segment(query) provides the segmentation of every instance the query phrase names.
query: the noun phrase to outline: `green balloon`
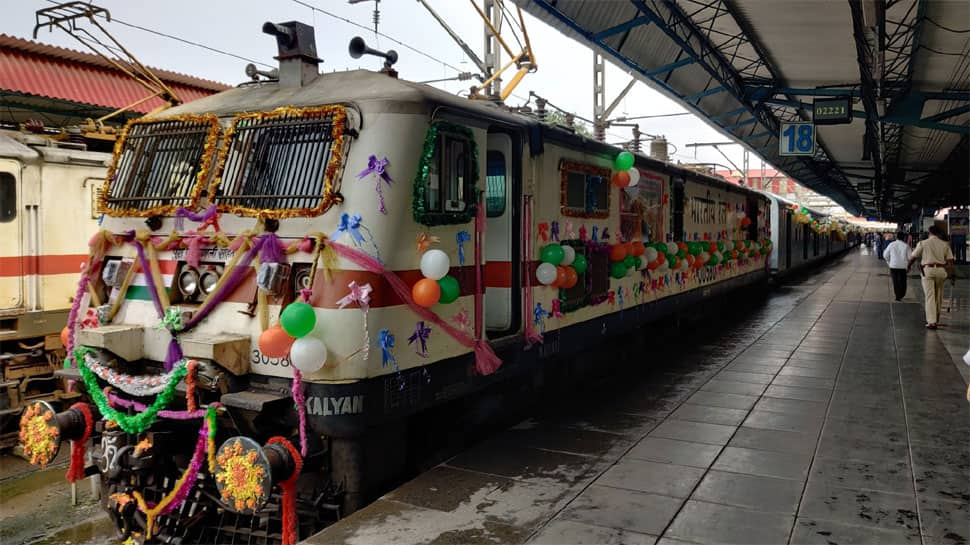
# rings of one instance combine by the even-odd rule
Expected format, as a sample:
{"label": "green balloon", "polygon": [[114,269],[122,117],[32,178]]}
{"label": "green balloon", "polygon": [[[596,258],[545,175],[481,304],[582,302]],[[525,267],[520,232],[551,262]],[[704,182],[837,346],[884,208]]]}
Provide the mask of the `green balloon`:
{"label": "green balloon", "polygon": [[312,306],[303,302],[293,302],[286,307],[282,312],[280,318],[280,323],[285,332],[289,335],[295,338],[299,338],[305,336],[313,330],[316,324],[316,316]]}
{"label": "green balloon", "polygon": [[643,261],[640,256],[635,256],[633,257],[634,263],[634,268],[635,268],[639,270],[643,265]]}
{"label": "green balloon", "polygon": [[446,304],[454,302],[460,296],[460,286],[458,281],[452,275],[447,275],[437,281],[440,287],[441,292],[439,300],[439,303]]}
{"label": "green balloon", "polygon": [[541,261],[547,263],[557,266],[561,263],[564,256],[564,250],[560,244],[548,244],[541,249]]}
{"label": "green balloon", "polygon": [[677,253],[676,255],[682,259],[686,257],[687,254],[686,253],[684,250],[680,249]]}
{"label": "green balloon", "polygon": [[696,242],[689,243],[689,253],[694,256],[700,255],[703,251],[703,250],[700,244]]}
{"label": "green balloon", "polygon": [[751,242],[750,240],[746,240],[745,239],[744,244],[746,248],[750,248],[751,246]]}
{"label": "green balloon", "polygon": [[627,273],[627,268],[624,262],[613,262],[611,265],[611,276],[617,279],[621,279],[625,277]]}
{"label": "green balloon", "polygon": [[723,252],[724,250],[724,243],[720,241],[719,240],[716,244],[718,249],[718,251]]}
{"label": "green balloon", "polygon": [[631,268],[635,266],[635,256],[631,256],[629,255],[624,258],[623,263],[626,268]]}
{"label": "green balloon", "polygon": [[714,265],[718,264],[718,259],[716,255],[711,255],[710,259],[707,264],[710,265]]}
{"label": "green balloon", "polygon": [[635,159],[632,153],[627,151],[623,151],[616,156],[615,163],[615,170],[620,171],[625,171],[629,170],[633,166]]}
{"label": "green balloon", "polygon": [[576,270],[577,275],[582,275],[586,272],[588,265],[587,260],[584,255],[577,254],[571,266]]}

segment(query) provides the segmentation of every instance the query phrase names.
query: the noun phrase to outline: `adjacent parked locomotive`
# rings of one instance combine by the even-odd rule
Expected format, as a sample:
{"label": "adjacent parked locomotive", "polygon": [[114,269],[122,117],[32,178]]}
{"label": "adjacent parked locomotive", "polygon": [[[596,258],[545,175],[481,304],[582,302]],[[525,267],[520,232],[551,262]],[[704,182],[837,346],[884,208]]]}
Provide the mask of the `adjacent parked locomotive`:
{"label": "adjacent parked locomotive", "polygon": [[[466,101],[434,88],[364,70],[318,75],[311,28],[296,22],[265,26],[279,40],[280,80],[254,82],[131,123],[120,137],[102,194],[103,228],[93,236],[74,315],[95,307],[98,324],[71,320],[67,334],[71,355],[62,374],[76,380],[90,400],[57,414],[51,406],[32,406],[21,422],[25,451],[41,464],[51,459],[62,439],[73,439],[71,479],[100,473],[104,504],[124,533],[166,542],[289,542],[360,506],[403,465],[409,416],[499,382],[518,380],[550,360],[731,290],[766,280],[771,228],[767,197],[673,165],[630,154],[483,101]],[[83,468],[84,446],[93,436],[92,467]]]}
{"label": "adjacent parked locomotive", "polygon": [[87,258],[85,242],[77,237],[80,232],[96,231],[98,214],[94,211],[96,192],[103,182],[110,154],[88,151],[83,143],[55,139],[52,135],[0,130],[0,372],[0,449],[16,445],[18,417],[25,403],[38,399],[65,400],[76,398],[77,394],[65,392],[60,381],[53,376],[63,354],[59,333],[66,322],[80,268]]}

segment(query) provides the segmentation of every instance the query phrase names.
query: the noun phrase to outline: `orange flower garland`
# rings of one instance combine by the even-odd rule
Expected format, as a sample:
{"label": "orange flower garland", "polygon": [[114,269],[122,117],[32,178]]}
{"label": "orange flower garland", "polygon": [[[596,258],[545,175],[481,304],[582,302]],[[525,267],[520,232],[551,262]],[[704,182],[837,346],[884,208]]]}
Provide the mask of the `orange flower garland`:
{"label": "orange flower garland", "polygon": [[252,450],[245,452],[240,441],[236,440],[233,444],[223,449],[216,459],[221,469],[215,476],[217,482],[222,484],[222,499],[230,503],[236,511],[255,510],[269,491],[264,489],[262,483],[265,476],[263,467],[256,464],[258,453]]}
{"label": "orange flower garland", "polygon": [[31,464],[44,467],[52,461],[58,450],[59,444],[59,431],[55,423],[51,422],[54,416],[52,411],[47,410],[39,403],[34,403],[25,410],[20,420],[19,440],[23,447],[24,454]]}

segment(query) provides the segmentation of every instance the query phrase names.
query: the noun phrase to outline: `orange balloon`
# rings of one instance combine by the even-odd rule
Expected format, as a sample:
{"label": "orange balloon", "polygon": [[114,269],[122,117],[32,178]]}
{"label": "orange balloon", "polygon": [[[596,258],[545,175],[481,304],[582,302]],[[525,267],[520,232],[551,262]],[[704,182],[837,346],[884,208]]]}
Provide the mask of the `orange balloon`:
{"label": "orange balloon", "polygon": [[563,288],[567,288],[568,278],[567,269],[571,269],[570,267],[562,266],[557,266],[557,278],[554,284],[557,287]]}
{"label": "orange balloon", "polygon": [[60,334],[60,339],[62,344],[66,349],[68,345],[69,328],[65,326],[61,331]]}
{"label": "orange balloon", "polygon": [[659,258],[657,261],[651,262],[647,264],[647,268],[652,271],[659,267]]}
{"label": "orange balloon", "polygon": [[666,260],[666,254],[663,252],[658,252],[658,256],[655,262],[658,266],[663,264]]}
{"label": "orange balloon", "polygon": [[417,304],[424,307],[430,307],[434,305],[439,301],[441,293],[441,288],[437,281],[429,278],[421,278],[412,288],[412,297]]}
{"label": "orange balloon", "polygon": [[621,188],[628,187],[630,180],[630,175],[625,171],[618,171],[612,176],[611,183],[615,186]]}
{"label": "orange balloon", "polygon": [[688,247],[686,243],[684,242],[680,242],[676,243],[678,248],[686,252],[688,251]]}
{"label": "orange balloon", "polygon": [[645,252],[645,248],[644,244],[640,241],[636,241],[631,243],[631,255],[636,256],[642,256]]}
{"label": "orange balloon", "polygon": [[564,267],[566,274],[566,280],[562,287],[566,289],[573,288],[577,284],[578,280],[578,275],[574,268],[570,267]]}
{"label": "orange balloon", "polygon": [[732,249],[731,254],[732,259],[737,259],[738,257],[738,252],[737,250],[733,250]]}
{"label": "orange balloon", "polygon": [[272,358],[281,358],[287,356],[295,339],[285,332],[281,326],[277,325],[269,328],[261,333],[258,343],[260,352],[266,356]]}
{"label": "orange balloon", "polygon": [[712,253],[716,252],[718,250],[716,241],[710,241],[709,244],[709,252]]}
{"label": "orange balloon", "polygon": [[610,254],[610,261],[616,262],[623,261],[627,255],[627,249],[625,245],[621,244],[615,244],[611,247]]}

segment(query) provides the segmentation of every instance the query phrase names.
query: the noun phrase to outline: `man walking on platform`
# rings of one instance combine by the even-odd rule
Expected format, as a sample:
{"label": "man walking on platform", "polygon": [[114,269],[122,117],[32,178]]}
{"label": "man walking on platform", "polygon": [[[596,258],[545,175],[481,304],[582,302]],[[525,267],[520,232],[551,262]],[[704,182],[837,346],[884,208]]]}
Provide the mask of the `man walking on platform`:
{"label": "man walking on platform", "polygon": [[896,236],[896,240],[887,246],[884,251],[883,256],[889,267],[896,301],[900,301],[905,296],[907,288],[907,273],[909,269],[909,262],[911,251],[908,245],[905,241],[906,234],[900,231]]}
{"label": "man walking on platform", "polygon": [[[929,235],[927,239],[920,242],[912,253],[908,263],[910,267],[915,260],[920,260],[927,326],[928,329],[936,329],[938,325],[939,312],[942,305],[943,289],[948,274],[954,275],[953,265],[954,257],[949,244],[940,239],[941,231],[936,225],[929,227]],[[955,285],[955,275],[953,281]]]}

